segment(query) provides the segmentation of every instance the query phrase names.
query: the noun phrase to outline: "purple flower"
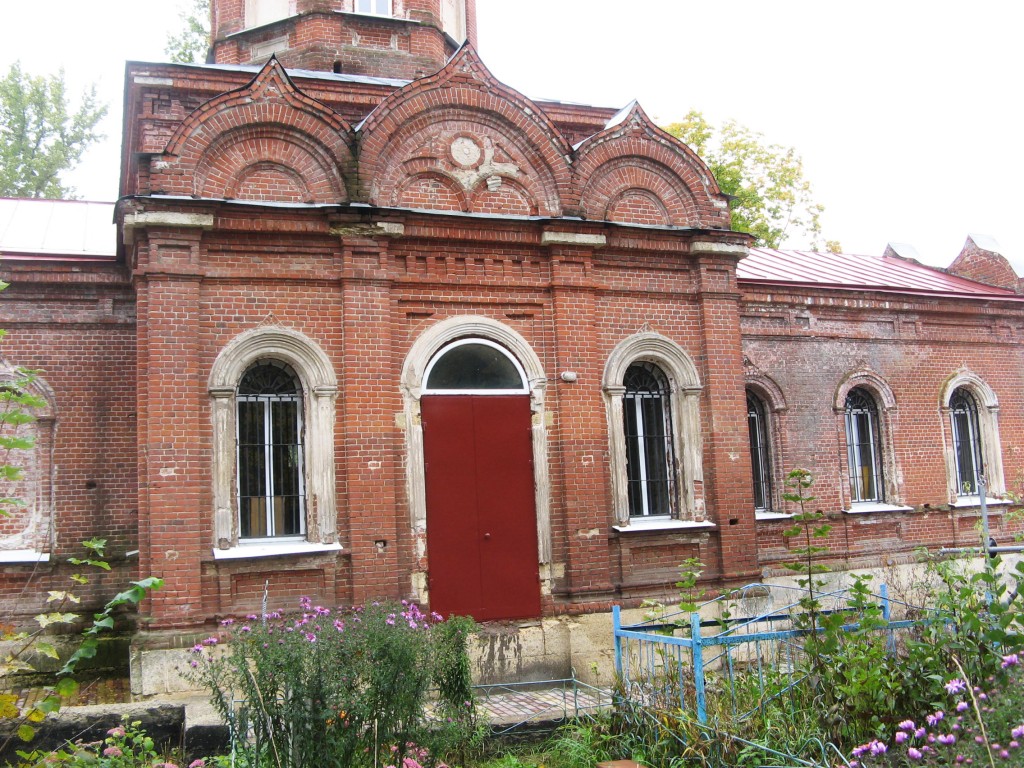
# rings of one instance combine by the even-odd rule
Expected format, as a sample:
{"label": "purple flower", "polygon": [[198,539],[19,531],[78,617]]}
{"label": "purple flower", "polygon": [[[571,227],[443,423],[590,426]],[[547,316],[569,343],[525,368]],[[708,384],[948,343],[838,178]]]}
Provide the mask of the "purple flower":
{"label": "purple flower", "polygon": [[913,731],[916,727],[916,726],[913,720],[908,719],[899,723],[898,726],[899,729],[909,731]]}
{"label": "purple flower", "polygon": [[969,707],[966,701],[962,701],[956,704],[956,709],[957,713],[966,711]]}
{"label": "purple flower", "polygon": [[202,645],[207,646],[213,646],[218,644],[219,640],[217,637],[212,636],[202,641]]}
{"label": "purple flower", "polygon": [[944,713],[941,709],[932,714],[927,716],[926,720],[929,726],[934,726],[938,723],[942,721],[944,717]]}
{"label": "purple flower", "polygon": [[925,728],[922,727],[915,730],[914,735],[915,739],[921,739],[926,736],[927,732]]}
{"label": "purple flower", "polygon": [[898,731],[895,735],[894,739],[897,744],[903,744],[909,738],[908,734],[904,731]]}
{"label": "purple flower", "polygon": [[232,618],[226,618],[226,619],[221,620],[220,625],[225,627],[230,626],[236,621]]}
{"label": "purple flower", "polygon": [[949,746],[956,743],[956,739],[955,735],[951,734],[947,734],[943,735],[939,735],[937,738],[937,742],[945,746]]}
{"label": "purple flower", "polygon": [[946,683],[944,687],[950,695],[956,695],[966,691],[967,687],[966,683],[962,679],[956,678]]}
{"label": "purple flower", "polygon": [[1019,656],[1016,652],[1002,657],[1001,667],[1005,669],[1012,666],[1015,666],[1019,664]]}
{"label": "purple flower", "polygon": [[1022,724],[1012,729],[1011,734],[1012,738],[1018,739],[1024,737],[1024,724]]}
{"label": "purple flower", "polygon": [[920,760],[923,756],[922,752],[914,747],[910,747],[907,752],[908,757],[913,760]]}
{"label": "purple flower", "polygon": [[311,643],[315,643],[317,639],[316,634],[309,632],[304,632],[304,636],[307,641]]}

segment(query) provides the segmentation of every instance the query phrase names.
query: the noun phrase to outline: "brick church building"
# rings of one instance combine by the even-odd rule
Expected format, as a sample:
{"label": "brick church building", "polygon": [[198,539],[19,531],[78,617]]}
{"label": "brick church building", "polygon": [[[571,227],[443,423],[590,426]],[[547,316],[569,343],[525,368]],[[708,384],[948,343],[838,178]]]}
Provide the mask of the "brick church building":
{"label": "brick church building", "polygon": [[15,490],[28,503],[2,522],[0,596],[8,613],[34,614],[85,537],[106,537],[114,571],[94,583],[96,600],[138,574],[163,576],[167,585],[144,603],[133,664],[151,650],[179,648],[220,618],[295,606],[301,594],[330,605],[393,597],[494,623],[493,675],[563,674],[610,643],[609,607],[672,596],[680,562],[699,557],[709,589],[775,577],[789,556],[783,531],[795,509],[783,499],[785,472],[800,465],[814,471],[816,504],[833,519],[830,560],[844,569],[909,562],[914,548],[973,545],[984,472],[995,537],[1006,544],[1015,530],[1005,493],[1024,482],[1024,302],[1017,276],[990,239],[974,236],[947,270],[924,267],[896,246],[875,257],[752,249],[749,236],[731,231],[727,198],[697,154],[658,128],[636,103],[621,109],[535,101],[493,79],[477,51],[474,0],[212,0],[213,45],[208,66],[128,62],[116,241],[97,251],[16,252],[4,245],[0,326],[8,330],[0,365],[40,369],[35,449],[18,457],[28,471]]}

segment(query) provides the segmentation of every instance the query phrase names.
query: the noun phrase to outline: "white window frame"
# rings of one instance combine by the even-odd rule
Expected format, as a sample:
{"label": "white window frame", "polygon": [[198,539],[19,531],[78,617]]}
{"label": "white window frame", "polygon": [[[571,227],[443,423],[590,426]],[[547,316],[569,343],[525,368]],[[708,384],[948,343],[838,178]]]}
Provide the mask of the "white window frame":
{"label": "white window frame", "polygon": [[[383,0],[387,6],[387,13],[381,13],[375,9],[377,5],[382,0],[353,0],[353,13],[389,18],[394,18],[394,0]],[[369,8],[365,9],[361,7],[364,2]]]}
{"label": "white window frame", "polygon": [[[847,451],[847,461],[850,480],[849,492],[852,504],[869,503],[873,504],[886,503],[885,468],[882,456],[881,422],[878,404],[872,393],[864,387],[855,387],[847,393],[845,408],[845,424]],[[867,496],[862,496],[860,479],[866,468],[870,470],[870,479],[871,491]],[[866,407],[861,407],[851,404],[851,400],[856,394],[868,401],[870,405]],[[862,461],[862,453],[857,447],[867,445],[870,462],[869,466]],[[867,427],[867,434],[863,434],[862,427],[865,423]]]}
{"label": "white window frame", "polygon": [[[485,338],[470,337],[460,339],[448,344],[440,350],[432,357],[423,374],[423,394],[458,395],[470,395],[475,394],[492,395],[515,394],[528,394],[529,390],[526,372],[518,360],[503,346]],[[518,388],[502,389],[458,389],[428,388],[427,383],[434,368],[448,353],[457,348],[468,344],[475,344],[493,348],[504,356],[514,367],[519,376],[521,384]]]}
{"label": "white window frame", "polygon": [[275,553],[274,546],[295,547],[295,536],[285,540],[239,539],[237,467],[237,387],[246,370],[255,362],[265,359],[278,360],[290,366],[298,377],[302,393],[302,410],[305,432],[302,479],[306,496],[304,545],[313,544],[322,549],[337,549],[337,509],[334,452],[335,403],[338,392],[337,380],[330,360],[317,344],[300,332],[279,327],[267,326],[245,332],[227,344],[214,362],[209,381],[213,439],[212,473],[214,510],[213,541],[215,558],[226,558]]}
{"label": "white window frame", "polygon": [[626,371],[634,362],[650,362],[659,367],[668,380],[674,461],[672,481],[676,489],[677,504],[668,517],[654,517],[655,521],[676,520],[702,523],[705,518],[704,498],[699,487],[703,483],[702,464],[702,435],[699,411],[699,402],[702,390],[696,367],[691,359],[681,347],[669,338],[655,332],[645,332],[630,337],[617,344],[606,362],[603,379],[609,437],[609,453],[613,518],[617,528],[626,528],[646,521],[630,515],[628,495],[628,477],[623,409],[625,389],[623,382]]}
{"label": "white window frame", "polygon": [[[243,537],[241,533],[241,523],[239,523],[239,542],[293,541],[306,539],[306,510],[304,469],[305,457],[303,414],[303,398],[301,393],[296,395],[236,394],[236,406],[242,402],[256,402],[261,404],[264,434],[263,449],[264,454],[265,492],[263,498],[266,504],[266,536],[253,536]],[[280,534],[276,531],[273,500],[277,495],[274,485],[273,430],[273,403],[292,402],[297,405],[295,441],[298,449],[297,472],[299,515],[299,531],[294,534]],[[236,491],[238,500],[242,499],[241,471],[236,471]],[[241,432],[236,409],[236,449],[240,450]]]}
{"label": "white window frame", "polygon": [[296,0],[245,0],[245,28],[249,29],[263,26],[296,15]]}

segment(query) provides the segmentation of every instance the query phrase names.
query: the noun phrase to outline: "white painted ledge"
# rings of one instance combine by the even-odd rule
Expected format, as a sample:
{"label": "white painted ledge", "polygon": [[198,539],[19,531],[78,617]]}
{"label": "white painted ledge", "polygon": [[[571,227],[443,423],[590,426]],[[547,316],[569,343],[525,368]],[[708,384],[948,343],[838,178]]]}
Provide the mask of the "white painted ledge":
{"label": "white painted ledge", "polygon": [[[951,506],[955,508],[963,508],[980,507],[980,496],[964,496],[958,498]],[[1012,502],[1008,499],[992,498],[986,497],[985,501],[987,507],[1000,506],[1009,506]]]}
{"label": "white painted ledge", "polygon": [[763,512],[755,512],[755,518],[757,521],[786,520],[792,519],[796,513],[783,513],[777,512],[765,511]]}
{"label": "white painted ledge", "polygon": [[624,526],[620,525],[611,526],[613,529],[621,533],[638,533],[658,531],[699,531],[712,530],[718,528],[715,524],[708,521],[689,521],[663,518],[663,519],[636,521]]}
{"label": "white painted ledge", "polygon": [[847,513],[854,514],[880,513],[883,512],[902,512],[913,511],[914,508],[909,506],[874,502],[864,502],[862,503],[853,503],[850,508],[843,510]]}
{"label": "white painted ledge", "polygon": [[13,550],[0,550],[0,564],[7,563],[11,564],[49,562],[50,558],[49,553],[26,549],[15,549]]}
{"label": "white painted ledge", "polygon": [[212,549],[215,560],[249,559],[284,556],[297,556],[342,551],[341,543],[329,544],[321,544],[306,542],[289,541],[257,544],[242,544],[225,549]]}

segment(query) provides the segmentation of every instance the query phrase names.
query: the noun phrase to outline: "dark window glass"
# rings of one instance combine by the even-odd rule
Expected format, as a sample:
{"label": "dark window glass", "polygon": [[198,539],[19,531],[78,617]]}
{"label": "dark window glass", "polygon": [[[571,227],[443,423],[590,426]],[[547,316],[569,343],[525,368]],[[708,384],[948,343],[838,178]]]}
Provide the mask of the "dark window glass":
{"label": "dark window glass", "polygon": [[982,465],[982,456],[977,404],[972,394],[966,389],[962,387],[955,390],[950,400],[950,409],[956,466],[958,495],[965,496],[977,495],[979,491],[978,479]]}
{"label": "dark window glass", "polygon": [[747,396],[749,442],[751,461],[755,511],[770,511],[772,504],[772,494],[769,458],[766,413],[763,401],[748,391]]}
{"label": "dark window glass", "polygon": [[521,390],[525,387],[522,376],[510,359],[499,350],[489,345],[470,342],[454,346],[442,353],[442,357],[434,363],[428,378],[427,388],[433,390],[469,390],[510,389]]}
{"label": "dark window glass", "polygon": [[263,361],[250,366],[239,385],[237,401],[238,479],[239,496],[240,538],[295,536],[304,534],[304,496],[302,478],[301,408],[300,386],[296,375],[288,365],[274,361]]}
{"label": "dark window glass", "polygon": [[627,494],[631,516],[671,515],[673,507],[673,465],[670,395],[667,379],[658,367],[648,363],[639,363],[629,367],[624,378],[623,414],[627,465]]}
{"label": "dark window glass", "polygon": [[846,398],[845,411],[849,470],[852,502],[884,501],[878,408],[874,399],[867,391],[861,388],[852,389]]}

